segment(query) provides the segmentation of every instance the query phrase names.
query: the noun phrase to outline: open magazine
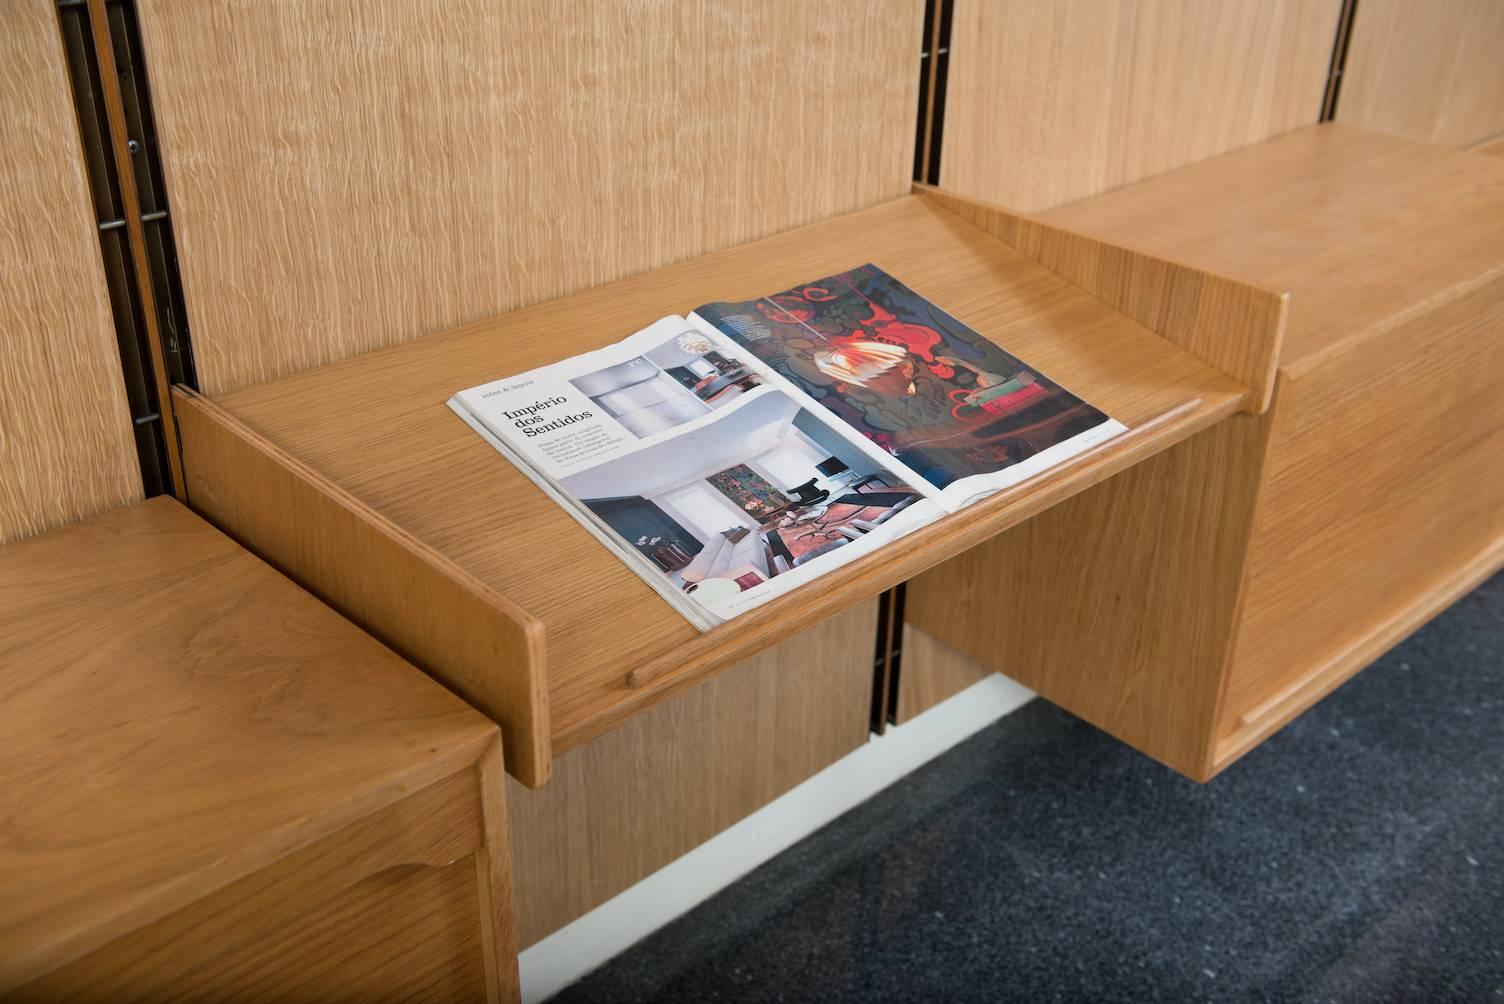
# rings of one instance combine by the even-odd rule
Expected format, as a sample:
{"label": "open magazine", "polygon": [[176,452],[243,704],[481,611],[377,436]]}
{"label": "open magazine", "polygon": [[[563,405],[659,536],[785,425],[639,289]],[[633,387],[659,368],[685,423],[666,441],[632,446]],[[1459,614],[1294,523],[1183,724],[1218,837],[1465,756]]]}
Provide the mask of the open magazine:
{"label": "open magazine", "polygon": [[456,393],[448,406],[703,631],[986,496],[1038,473],[1124,430],[1123,426],[986,339],[871,264],[751,302],[706,304],[686,317],[669,316],[609,347]]}

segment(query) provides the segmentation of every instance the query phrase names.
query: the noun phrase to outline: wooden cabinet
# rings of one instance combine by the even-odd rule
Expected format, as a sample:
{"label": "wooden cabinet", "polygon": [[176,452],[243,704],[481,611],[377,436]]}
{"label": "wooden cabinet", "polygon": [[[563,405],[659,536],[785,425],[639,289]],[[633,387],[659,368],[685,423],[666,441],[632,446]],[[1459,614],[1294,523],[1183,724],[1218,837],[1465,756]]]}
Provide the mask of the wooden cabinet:
{"label": "wooden cabinet", "polygon": [[914,581],[908,590],[908,616],[917,629],[999,670],[1192,777],[1209,778],[1504,563],[1504,162],[1327,124],[1045,215],[1051,223],[1290,291],[1290,308],[1270,411],[1226,420]]}
{"label": "wooden cabinet", "polygon": [[159,498],[0,550],[0,779],[0,999],[18,1001],[509,1000],[517,994],[499,738],[494,725],[172,500]]}

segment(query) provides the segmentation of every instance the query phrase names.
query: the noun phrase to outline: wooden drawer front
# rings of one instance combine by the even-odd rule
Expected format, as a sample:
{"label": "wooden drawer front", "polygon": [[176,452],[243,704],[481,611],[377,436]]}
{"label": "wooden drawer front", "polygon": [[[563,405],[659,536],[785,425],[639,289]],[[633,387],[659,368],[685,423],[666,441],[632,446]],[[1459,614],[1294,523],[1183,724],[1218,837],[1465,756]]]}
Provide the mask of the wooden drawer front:
{"label": "wooden drawer front", "polygon": [[322,840],[183,909],[128,934],[16,992],[15,1001],[185,1002],[485,1000],[487,989],[477,869],[481,830],[477,778],[465,771]]}
{"label": "wooden drawer front", "polygon": [[1336,683],[1403,636],[1410,612],[1430,602],[1437,608],[1491,561],[1504,529],[1504,282],[1499,279],[1281,383],[1266,489],[1258,517],[1240,627],[1220,725],[1224,737],[1294,713],[1317,695],[1300,696],[1305,684]]}

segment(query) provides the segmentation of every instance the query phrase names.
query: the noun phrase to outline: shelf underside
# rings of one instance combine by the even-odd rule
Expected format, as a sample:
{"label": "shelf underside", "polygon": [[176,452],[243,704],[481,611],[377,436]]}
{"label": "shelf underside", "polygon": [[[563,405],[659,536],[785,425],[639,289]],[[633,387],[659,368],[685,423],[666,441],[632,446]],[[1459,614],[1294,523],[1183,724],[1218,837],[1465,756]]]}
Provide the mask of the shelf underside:
{"label": "shelf underside", "polygon": [[[882,591],[1240,409],[1248,394],[1246,388],[918,194],[458,329],[226,395],[219,406],[416,539],[508,597],[544,623],[552,741],[556,753],[578,745],[641,709],[846,607]],[[748,299],[871,261],[1028,363],[1129,426],[1129,433],[1046,474],[956,514],[703,636],[444,406],[453,392],[610,344],[665,315],[686,313],[703,301]]]}

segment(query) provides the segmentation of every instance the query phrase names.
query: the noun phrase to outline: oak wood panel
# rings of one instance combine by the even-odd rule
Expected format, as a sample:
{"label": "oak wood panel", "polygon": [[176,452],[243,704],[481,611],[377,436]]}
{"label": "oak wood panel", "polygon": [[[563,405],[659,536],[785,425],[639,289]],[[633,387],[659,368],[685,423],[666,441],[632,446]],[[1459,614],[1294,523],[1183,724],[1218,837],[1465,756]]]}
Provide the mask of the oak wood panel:
{"label": "oak wood panel", "polygon": [[1017,681],[1171,767],[1198,779],[1209,776],[1212,733],[1258,496],[1262,457],[1279,401],[1263,416],[1236,415],[923,575],[909,585],[906,616],[918,628],[979,662],[995,665]]}
{"label": "oak wood panel", "polygon": [[1470,146],[1504,131],[1504,6],[1494,0],[1429,0],[1425,4],[1406,0],[1363,0],[1354,20],[1336,115],[1338,121],[1420,140],[1455,146]]}
{"label": "oak wood panel", "polygon": [[[177,911],[472,765],[495,740],[494,726],[169,498],[160,497],[0,550],[0,710],[6,742],[0,745],[0,889],[0,992],[12,989]],[[389,830],[376,843],[394,849],[401,844]]]}
{"label": "oak wood panel", "polygon": [[511,770],[534,787],[547,781],[551,757],[543,625],[506,597],[473,578],[235,420],[208,399],[180,387],[173,394],[183,446],[190,504],[232,535],[254,547],[263,559],[310,588],[406,657],[445,682],[503,726],[503,740]]}
{"label": "oak wood panel", "polygon": [[0,89],[7,107],[0,119],[0,259],[0,529],[0,543],[19,539],[141,498],[142,487],[95,223],[95,212],[86,181],[56,11],[53,0],[17,0],[0,11]]}
{"label": "oak wood panel", "polygon": [[[954,649],[910,623],[904,625],[903,652],[899,676],[896,715],[899,724],[906,722],[998,671],[991,666]],[[1006,658],[989,657],[991,661],[1006,664]]]}
{"label": "oak wood panel", "polygon": [[1331,655],[1309,666],[1305,673],[1239,720],[1234,729],[1221,737],[1213,751],[1213,771],[1219,771],[1284,725],[1504,567],[1504,535],[1461,564],[1439,570],[1423,590],[1414,595],[1409,605],[1388,607],[1383,617],[1367,619],[1364,630]]}
{"label": "oak wood panel", "polygon": [[527,791],[514,781],[508,791],[519,938],[525,948],[687,852],[861,745],[867,737],[876,605],[869,602],[838,615],[557,759],[553,781],[541,791]]}
{"label": "oak wood panel", "polygon": [[1279,368],[1292,374],[1320,364],[1324,354],[1343,351],[1463,293],[1504,265],[1504,161],[1328,123],[1044,215],[1046,222],[1107,240],[1129,242],[1158,254],[1290,291],[1291,300]]}
{"label": "oak wood panel", "polygon": [[[289,520],[286,498],[271,481],[294,481],[277,472],[254,473],[226,452],[248,432],[297,462],[298,478],[337,486],[337,494],[525,609],[545,625],[552,748],[556,753],[577,746],[655,703],[929,566],[1239,409],[1249,396],[1246,388],[922,196],[910,197],[438,335],[225,395],[211,404],[244,429],[230,436],[184,421],[185,450],[203,460],[188,464],[192,499],[213,498],[217,520],[233,503],[243,509],[231,532],[380,635],[392,626],[360,615],[337,589],[385,574],[379,569],[324,569],[291,563],[282,533],[251,532]],[[847,566],[836,580],[793,593],[702,635],[443,405],[454,391],[614,342],[666,314],[684,311],[711,297],[748,298],[865,262],[873,260],[987,336],[1128,425],[1131,431],[1089,453]],[[452,684],[472,695],[495,666],[481,662]],[[402,645],[398,648],[432,672],[441,672],[440,657]],[[254,503],[234,503],[254,493],[236,484],[241,475],[266,481]],[[216,445],[202,449],[189,442],[197,429]],[[321,540],[325,531],[311,524],[294,532]],[[495,693],[480,698],[488,708],[503,703]]]}
{"label": "oak wood panel", "polygon": [[306,1000],[477,1002],[486,998],[473,868],[468,858],[445,867],[410,867],[376,875],[311,906],[309,913],[292,916],[271,913],[279,923],[259,940],[245,945],[241,951],[175,956],[165,939],[158,947],[163,957],[141,981],[124,979],[112,968],[124,962],[119,951],[105,950],[27,989],[17,999],[32,1002],[140,1002],[146,1004],[201,1001],[270,1002]]}
{"label": "oak wood panel", "polygon": [[1026,211],[1061,205],[1264,140],[1318,120],[1341,4],[1340,0],[1058,0],[1046,3],[1000,3],[989,0],[955,0],[940,177],[943,185],[963,194]]}
{"label": "oak wood panel", "polygon": [[[483,999],[486,989],[474,854],[485,837],[476,771],[468,768],[225,887],[156,922],[133,931],[16,992],[16,1000],[99,1001],[257,1001],[341,999]],[[450,993],[416,994],[426,988]]]}
{"label": "oak wood panel", "polygon": [[809,5],[795,0],[649,4],[620,0],[564,5],[547,0],[296,3],[291,0],[143,0],[140,13],[200,379],[208,392],[223,391],[440,330],[901,195],[911,174],[922,5],[908,0]]}
{"label": "oak wood panel", "polygon": [[1224,736],[1265,716],[1259,708],[1406,609],[1420,604],[1438,585],[1504,535],[1504,343],[1504,277],[1476,289],[1286,383],[1281,392],[1281,413],[1257,528],[1236,652],[1219,728]]}
{"label": "oak wood panel", "polygon": [[1150,253],[1054,227],[1047,223],[925,186],[916,186],[924,195],[1179,346],[1251,389],[1248,410],[1258,413],[1269,407],[1288,305],[1288,295],[1278,290],[1172,261]]}

